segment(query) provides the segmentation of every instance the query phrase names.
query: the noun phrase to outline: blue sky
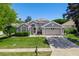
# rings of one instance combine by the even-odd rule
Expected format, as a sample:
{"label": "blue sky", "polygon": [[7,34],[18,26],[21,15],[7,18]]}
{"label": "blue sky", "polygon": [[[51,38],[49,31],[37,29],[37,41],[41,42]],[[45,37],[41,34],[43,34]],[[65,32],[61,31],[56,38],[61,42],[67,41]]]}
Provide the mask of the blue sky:
{"label": "blue sky", "polygon": [[12,4],[12,7],[16,12],[18,16],[18,18],[22,18],[22,20],[24,20],[28,17],[26,16],[30,16],[33,18],[31,19],[45,18],[51,20],[59,18],[62,18],[62,14],[66,12],[67,4],[65,3],[16,3]]}

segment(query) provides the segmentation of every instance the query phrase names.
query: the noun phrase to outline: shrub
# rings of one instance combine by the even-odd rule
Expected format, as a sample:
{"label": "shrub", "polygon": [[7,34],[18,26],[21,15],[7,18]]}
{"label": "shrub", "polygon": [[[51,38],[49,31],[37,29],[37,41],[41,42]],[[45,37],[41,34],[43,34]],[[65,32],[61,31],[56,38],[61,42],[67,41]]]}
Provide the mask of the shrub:
{"label": "shrub", "polygon": [[10,25],[8,25],[3,28],[3,33],[7,35],[7,36],[11,36],[14,32],[15,34],[16,28]]}
{"label": "shrub", "polygon": [[66,29],[64,30],[66,34],[75,34],[76,32],[77,31],[73,28],[68,28],[70,29]]}
{"label": "shrub", "polygon": [[16,31],[15,36],[29,36],[31,34],[28,32],[17,32]]}

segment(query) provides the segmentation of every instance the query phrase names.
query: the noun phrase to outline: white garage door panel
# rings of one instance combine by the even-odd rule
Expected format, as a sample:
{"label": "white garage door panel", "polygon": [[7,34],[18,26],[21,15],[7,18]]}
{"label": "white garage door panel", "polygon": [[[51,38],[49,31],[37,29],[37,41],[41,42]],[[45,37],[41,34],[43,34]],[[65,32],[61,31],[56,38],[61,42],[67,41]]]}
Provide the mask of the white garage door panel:
{"label": "white garage door panel", "polygon": [[61,34],[61,30],[59,29],[45,29],[45,34],[48,35],[60,35]]}

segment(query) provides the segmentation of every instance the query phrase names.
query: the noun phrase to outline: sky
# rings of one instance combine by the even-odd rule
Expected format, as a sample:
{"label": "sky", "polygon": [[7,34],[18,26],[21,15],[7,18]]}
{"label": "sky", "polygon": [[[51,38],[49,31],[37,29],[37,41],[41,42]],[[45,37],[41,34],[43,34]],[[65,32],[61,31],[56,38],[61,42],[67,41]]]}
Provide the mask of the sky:
{"label": "sky", "polygon": [[62,14],[64,14],[65,13],[67,8],[67,4],[65,3],[14,3],[13,5],[12,3],[12,8],[16,11],[18,18],[22,18],[20,19],[24,20],[28,17],[26,16],[31,16],[33,20],[40,18],[45,18],[49,20],[54,20],[55,19],[62,18]]}

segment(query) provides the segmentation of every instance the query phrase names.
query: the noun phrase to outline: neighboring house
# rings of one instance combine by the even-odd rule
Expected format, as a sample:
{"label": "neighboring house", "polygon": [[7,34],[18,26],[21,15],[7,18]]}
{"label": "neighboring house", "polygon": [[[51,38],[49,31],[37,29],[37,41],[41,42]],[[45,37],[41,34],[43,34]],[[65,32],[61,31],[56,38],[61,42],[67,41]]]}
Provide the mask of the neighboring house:
{"label": "neighboring house", "polygon": [[21,24],[18,26],[16,31],[18,32],[29,31],[30,33],[30,35],[64,35],[64,30],[63,26],[53,21],[54,22],[47,21],[49,20],[41,19],[37,19],[39,20],[29,21],[31,22]]}
{"label": "neighboring house", "polygon": [[76,27],[75,26],[75,22],[74,24],[73,20],[70,20],[68,21],[63,24],[61,25],[63,25],[65,29],[72,28]]}

